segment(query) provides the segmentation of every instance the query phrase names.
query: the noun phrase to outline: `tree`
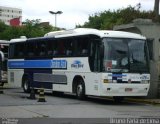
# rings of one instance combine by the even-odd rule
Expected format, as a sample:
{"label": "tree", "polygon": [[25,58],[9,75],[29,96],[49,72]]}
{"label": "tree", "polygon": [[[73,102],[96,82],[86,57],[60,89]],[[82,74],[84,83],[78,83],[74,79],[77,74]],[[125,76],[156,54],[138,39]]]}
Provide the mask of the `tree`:
{"label": "tree", "polygon": [[103,12],[95,13],[94,15],[90,15],[88,20],[90,21],[84,23],[84,25],[77,25],[76,27],[94,28],[97,29],[113,29],[113,26],[118,25],[130,23],[135,19],[139,18],[148,19],[154,19],[155,16],[154,15],[153,11],[142,11],[140,10],[141,6],[141,4],[140,3],[135,6],[136,7],[129,6],[126,8],[124,8],[116,10],[113,11],[109,10]]}
{"label": "tree", "polygon": [[5,25],[4,23],[0,22],[0,39],[9,40],[15,38],[19,38],[21,36],[26,36],[27,38],[36,37],[43,37],[44,35],[45,34],[51,31],[54,31],[59,30],[58,28],[54,28],[54,27],[48,24],[46,25],[42,25],[40,21],[40,19],[32,20],[28,20],[28,19],[24,21],[22,26],[13,26],[15,27]]}

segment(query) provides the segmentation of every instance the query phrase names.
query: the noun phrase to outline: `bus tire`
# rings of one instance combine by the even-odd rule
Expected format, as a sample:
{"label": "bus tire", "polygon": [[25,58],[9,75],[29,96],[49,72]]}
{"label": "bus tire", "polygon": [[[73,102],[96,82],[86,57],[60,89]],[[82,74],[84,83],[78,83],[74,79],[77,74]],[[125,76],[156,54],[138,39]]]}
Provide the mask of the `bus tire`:
{"label": "bus tire", "polygon": [[79,80],[79,81],[76,86],[76,95],[78,99],[83,100],[85,99],[85,85],[83,81],[84,80]]}
{"label": "bus tire", "polygon": [[122,96],[114,96],[113,98],[116,103],[121,103],[124,99],[124,97]]}
{"label": "bus tire", "polygon": [[23,78],[22,87],[24,92],[26,93],[30,93],[31,89],[30,88],[30,82],[28,78],[29,77],[25,77]]}

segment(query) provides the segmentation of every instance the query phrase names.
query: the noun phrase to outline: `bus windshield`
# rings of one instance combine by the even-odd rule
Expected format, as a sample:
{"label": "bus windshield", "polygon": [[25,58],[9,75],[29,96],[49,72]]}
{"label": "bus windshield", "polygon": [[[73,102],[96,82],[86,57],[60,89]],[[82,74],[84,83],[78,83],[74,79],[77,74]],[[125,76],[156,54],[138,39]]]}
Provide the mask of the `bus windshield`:
{"label": "bus windshield", "polygon": [[104,53],[103,70],[106,72],[121,72],[125,73],[130,72],[136,73],[134,72],[145,73],[149,72],[148,55],[147,46],[145,40],[135,39],[117,38],[105,38],[103,39],[104,45]]}

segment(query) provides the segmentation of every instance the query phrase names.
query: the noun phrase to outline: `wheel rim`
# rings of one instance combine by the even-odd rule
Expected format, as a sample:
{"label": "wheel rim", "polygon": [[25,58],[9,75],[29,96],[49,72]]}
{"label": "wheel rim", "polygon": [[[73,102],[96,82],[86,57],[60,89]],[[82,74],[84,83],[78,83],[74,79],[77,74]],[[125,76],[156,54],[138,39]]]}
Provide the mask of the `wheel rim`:
{"label": "wheel rim", "polygon": [[81,96],[82,92],[83,89],[81,84],[80,83],[77,87],[77,95],[80,96]]}
{"label": "wheel rim", "polygon": [[27,92],[28,87],[28,83],[27,79],[24,83],[24,88]]}

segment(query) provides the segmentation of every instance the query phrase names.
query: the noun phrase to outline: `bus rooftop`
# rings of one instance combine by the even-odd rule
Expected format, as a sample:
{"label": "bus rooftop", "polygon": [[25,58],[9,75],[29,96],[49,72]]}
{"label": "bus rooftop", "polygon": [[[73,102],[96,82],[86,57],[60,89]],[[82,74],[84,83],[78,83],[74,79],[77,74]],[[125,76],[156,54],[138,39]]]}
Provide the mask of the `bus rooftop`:
{"label": "bus rooftop", "polygon": [[66,30],[60,31],[50,32],[44,35],[44,37],[53,37],[57,38],[62,37],[69,37],[74,36],[91,34],[96,35],[102,37],[111,37],[126,38],[130,38],[143,39],[147,39],[143,36],[138,34],[132,33],[121,31],[117,31],[105,30],[101,30],[86,28],[76,28],[78,29]]}

